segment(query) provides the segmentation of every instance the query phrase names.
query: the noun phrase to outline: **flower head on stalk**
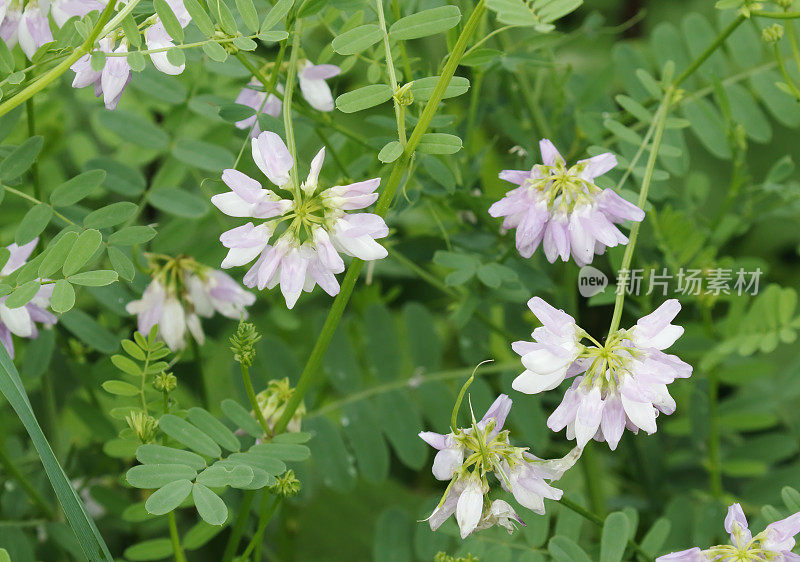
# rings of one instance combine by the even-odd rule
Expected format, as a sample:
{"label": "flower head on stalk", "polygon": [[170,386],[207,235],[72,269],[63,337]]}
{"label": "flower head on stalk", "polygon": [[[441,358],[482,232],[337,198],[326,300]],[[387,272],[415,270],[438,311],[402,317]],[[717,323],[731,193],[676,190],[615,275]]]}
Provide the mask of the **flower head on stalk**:
{"label": "flower head on stalk", "polygon": [[204,344],[205,338],[199,317],[210,317],[217,312],[229,318],[242,318],[246,313],[245,308],[255,302],[255,296],[245,290],[229,276],[223,272],[197,263],[194,259],[184,256],[173,257],[149,254],[149,260],[152,279],[140,299],[127,303],[126,310],[138,316],[138,332],[149,333],[154,324],[159,326],[159,335],[172,351],[184,349],[187,329],[198,343]]}
{"label": "flower head on stalk", "polygon": [[474,377],[474,373],[463,389],[454,408],[451,433],[444,435],[432,432],[421,432],[420,437],[438,451],[434,460],[432,472],[436,479],[450,482],[441,500],[427,520],[434,531],[455,512],[462,539],[477,531],[496,525],[506,528],[510,534],[517,524],[524,524],[511,505],[502,500],[489,500],[486,496],[490,489],[488,477],[492,472],[504,490],[511,493],[519,504],[541,515],[545,512],[544,498],[559,500],[563,492],[550,486],[547,481],[557,481],[580,457],[580,449],[576,448],[562,459],[542,460],[529,453],[527,447],[517,447],[510,444],[509,431],[502,429],[513,402],[507,395],[500,395],[479,422],[473,416],[470,428],[455,428],[455,419],[466,389]]}
{"label": "flower head on stalk", "polygon": [[[12,334],[19,337],[34,339],[38,337],[37,323],[47,326],[56,324],[56,316],[46,310],[48,306],[53,289],[52,283],[41,286],[34,297],[25,305],[15,308],[9,308],[6,304],[6,296],[0,297],[0,340],[13,360],[15,355]],[[0,270],[0,280],[24,265],[38,243],[38,238],[21,246],[14,243],[6,247],[9,253],[8,258]]]}
{"label": "flower head on stalk", "polygon": [[339,293],[339,285],[334,274],[344,272],[344,263],[338,252],[365,260],[374,260],[386,257],[387,251],[374,240],[388,235],[388,228],[380,216],[369,213],[352,214],[346,211],[363,209],[377,200],[380,178],[319,190],[318,182],[325,154],[324,148],[319,151],[311,163],[307,179],[300,185],[293,181],[294,159],[281,138],[273,132],[263,132],[251,142],[255,164],[279,190],[290,195],[291,199],[285,199],[271,190],[263,188],[258,181],[234,169],[224,170],[222,180],[232,191],[212,196],[212,203],[225,214],[234,217],[245,217],[264,220],[256,225],[252,221],[223,233],[219,239],[229,251],[222,263],[222,269],[244,265],[256,260],[243,279],[245,286],[271,289],[279,284],[287,305],[291,310],[303,291],[311,292],[317,284],[332,297]]}
{"label": "flower head on stalk", "polygon": [[627,244],[628,239],[615,225],[627,220],[639,222],[644,218],[643,210],[625,200],[611,189],[601,189],[593,181],[615,167],[617,163],[616,157],[609,152],[579,162],[569,168],[551,141],[543,139],[540,143],[543,164],[534,165],[531,170],[505,170],[498,174],[500,178],[518,186],[490,207],[489,214],[494,217],[504,217],[503,229],[516,229],[516,247],[523,257],[530,258],[541,243],[549,263],[553,263],[559,257],[566,262],[571,256],[579,266],[591,263],[595,254],[602,255],[607,247]]}
{"label": "flower head on stalk", "polygon": [[671,553],[657,558],[655,562],[704,562],[708,561],[725,562],[764,562],[800,562],[800,556],[791,552],[795,545],[795,537],[800,531],[800,513],[796,513],[786,518],[770,524],[760,533],[754,536],[749,529],[747,520],[739,503],[735,503],[730,506],[724,522],[725,530],[729,533],[731,545],[719,545],[703,550],[697,547],[682,551]]}
{"label": "flower head on stalk", "polygon": [[103,96],[104,105],[110,110],[116,109],[125,88],[131,80],[132,72],[126,56],[128,49],[127,39],[123,38],[115,48],[116,39],[111,36],[107,36],[98,42],[99,50],[105,53],[117,55],[107,57],[101,69],[92,68],[90,55],[85,55],[77,60],[70,68],[76,73],[72,84],[74,88],[93,86],[96,97]]}
{"label": "flower head on stalk", "polygon": [[[656,418],[659,413],[671,414],[676,406],[666,387],[676,379],[691,376],[692,367],[673,355],[663,353],[683,334],[683,327],[670,324],[680,310],[680,303],[674,299],[666,301],[652,313],[640,319],[634,327],[613,332],[603,346],[575,324],[574,319],[563,311],[553,307],[538,297],[533,297],[527,305],[543,325],[532,332],[534,342],[520,341],[511,345],[521,357],[526,370],[513,381],[513,389],[532,394],[555,388],[567,378],[576,377],[561,403],[548,419],[548,426],[555,432],[567,427],[567,438],[576,439],[578,447],[584,447],[590,439],[607,442],[611,450],[615,449],[626,427],[636,433],[641,428],[649,434],[657,431]],[[581,342],[585,338],[590,339],[588,345]]]}
{"label": "flower head on stalk", "polygon": [[[282,415],[288,402],[292,396],[295,390],[290,384],[288,378],[277,380],[277,379],[269,381],[266,390],[259,392],[256,396],[257,402],[264,418],[271,429],[273,429],[276,422]],[[300,432],[302,420],[306,413],[305,403],[301,402],[288,424],[286,430],[289,432]]]}
{"label": "flower head on stalk", "polygon": [[[148,50],[153,50],[157,51],[150,54],[151,61],[158,70],[169,75],[177,75],[182,73],[186,64],[175,65],[169,61],[166,50],[158,51],[160,49],[168,49],[175,46],[173,39],[169,34],[157,15],[154,22],[145,30],[145,40]],[[191,21],[191,17],[182,0],[166,0],[171,10],[175,16],[180,26],[184,29]]]}

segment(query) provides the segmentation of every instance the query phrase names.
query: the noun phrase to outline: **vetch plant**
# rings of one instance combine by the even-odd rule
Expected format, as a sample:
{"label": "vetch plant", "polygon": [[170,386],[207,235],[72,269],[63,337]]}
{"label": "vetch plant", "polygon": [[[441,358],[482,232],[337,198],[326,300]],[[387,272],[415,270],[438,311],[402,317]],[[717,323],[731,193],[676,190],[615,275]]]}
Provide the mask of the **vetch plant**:
{"label": "vetch plant", "polygon": [[[219,562],[328,560],[608,562],[797,560],[798,469],[798,314],[800,190],[796,172],[800,57],[798,0],[636,1],[622,11],[615,3],[574,0],[0,0],[0,392],[5,396],[0,444],[0,560]],[[597,292],[580,291],[587,273],[604,282]]]}

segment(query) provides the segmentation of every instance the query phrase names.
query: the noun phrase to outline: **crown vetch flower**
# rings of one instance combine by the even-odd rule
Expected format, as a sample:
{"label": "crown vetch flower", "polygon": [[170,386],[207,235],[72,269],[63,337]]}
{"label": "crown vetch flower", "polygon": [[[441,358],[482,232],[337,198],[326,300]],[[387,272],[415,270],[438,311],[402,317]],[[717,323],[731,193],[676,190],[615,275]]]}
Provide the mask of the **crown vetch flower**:
{"label": "crown vetch flower", "polygon": [[[47,310],[54,285],[48,284],[41,286],[34,298],[23,306],[15,308],[9,308],[5,303],[7,296],[0,297],[0,341],[13,359],[15,354],[12,335],[25,338],[34,339],[38,338],[37,322],[44,325],[52,325],[56,323],[56,316]],[[34,240],[22,246],[13,243],[6,247],[10,254],[8,259],[0,271],[0,280],[24,265],[37,244],[39,239]]]}
{"label": "crown vetch flower", "polygon": [[[271,190],[263,189],[258,181],[234,169],[223,171],[222,180],[232,191],[212,196],[212,203],[225,214],[234,217],[247,217],[266,220],[256,226],[251,222],[224,232],[219,239],[229,251],[222,263],[223,269],[256,261],[243,278],[245,286],[271,289],[280,284],[287,306],[292,309],[302,292],[311,292],[317,284],[332,297],[339,293],[339,285],[334,274],[344,272],[344,263],[339,253],[366,260],[386,258],[387,251],[374,240],[388,235],[388,227],[380,216],[369,213],[350,214],[346,211],[364,209],[376,200],[380,177],[349,185],[332,187],[318,193],[318,182],[325,154],[324,148],[319,151],[311,163],[307,179],[299,186],[292,185],[292,170],[295,164],[287,147],[277,134],[267,131],[252,140],[252,152],[255,163],[276,187],[291,194],[292,199],[284,199]],[[270,243],[280,227],[280,234]]]}
{"label": "crown vetch flower", "polygon": [[[243,88],[237,97],[235,103],[247,106],[255,110],[255,114],[245,119],[236,122],[235,126],[240,129],[247,129],[252,128],[251,133],[251,137],[257,137],[261,131],[258,121],[258,114],[263,113],[276,118],[280,116],[282,108],[281,100],[273,94],[268,94],[263,91],[255,89],[262,84],[256,79],[252,79],[245,88]],[[282,94],[284,90],[282,86],[280,84],[275,88]]]}
{"label": "crown vetch flower", "polygon": [[[145,40],[148,50],[168,49],[175,46],[173,39],[169,34],[160,19],[156,16],[156,21],[145,30]],[[177,75],[182,73],[186,64],[174,65],[168,59],[167,50],[161,51],[150,53],[151,60],[156,68],[163,73],[170,75]],[[166,0],[181,27],[184,28],[191,22],[191,17],[182,0]]]}
{"label": "crown vetch flower", "polygon": [[31,59],[35,53],[41,46],[54,40],[50,27],[48,16],[50,8],[49,0],[29,0],[26,4],[18,23],[17,39],[21,48],[28,58]]}
{"label": "crown vetch flower", "polygon": [[99,50],[109,54],[113,53],[118,56],[107,57],[101,70],[92,69],[90,55],[85,55],[76,61],[70,68],[76,73],[72,84],[73,88],[81,88],[93,85],[96,97],[103,96],[104,104],[108,110],[116,109],[124,90],[131,79],[132,72],[126,56],[121,56],[128,52],[127,40],[123,38],[118,46],[114,48],[115,40],[110,37],[105,37],[98,42]]}
{"label": "crown vetch flower", "polygon": [[94,0],[54,0],[51,5],[50,12],[54,20],[59,28],[63,26],[69,18],[76,16],[81,18],[93,11],[102,11],[106,5],[106,1]]}
{"label": "crown vetch flower", "polygon": [[[584,447],[590,439],[607,442],[614,451],[626,427],[635,433],[640,429],[652,434],[657,430],[656,418],[659,413],[671,414],[676,406],[666,387],[677,378],[688,378],[693,368],[674,355],[663,353],[683,334],[683,328],[670,323],[680,311],[680,303],[673,299],[665,302],[652,313],[640,319],[632,329],[615,331],[602,346],[574,323],[574,319],[563,311],[554,308],[535,296],[528,304],[543,326],[533,331],[534,342],[516,342],[511,346],[520,355],[526,370],[512,382],[513,389],[532,394],[555,388],[567,378],[576,377],[560,404],[548,419],[548,427],[557,432],[566,427],[568,439],[576,439],[578,447]],[[580,342],[585,337],[593,343],[586,345]]]}
{"label": "crown vetch flower", "polygon": [[581,452],[577,448],[561,459],[548,461],[537,458],[525,448],[512,446],[509,441],[509,431],[502,428],[513,401],[505,394],[498,397],[478,423],[474,419],[471,428],[459,428],[446,435],[430,432],[421,432],[419,436],[438,451],[434,460],[432,472],[437,479],[450,482],[441,500],[428,519],[431,530],[436,530],[454,513],[463,539],[476,531],[499,525],[512,533],[515,523],[525,525],[510,504],[502,500],[489,501],[486,495],[490,489],[487,475],[493,473],[504,489],[512,493],[517,502],[537,513],[545,513],[544,498],[559,500],[563,492],[550,486],[547,481],[556,481],[575,463]]}
{"label": "crown vetch flower", "polygon": [[340,67],[330,64],[315,65],[306,59],[303,63],[298,73],[298,80],[301,92],[304,98],[313,108],[319,111],[328,112],[333,111],[334,107],[334,99],[326,80],[335,77],[341,73]]}
{"label": "crown vetch flower", "polygon": [[199,317],[211,317],[217,312],[229,318],[240,319],[246,316],[246,307],[255,303],[255,296],[246,291],[227,274],[202,265],[187,257],[181,256],[176,258],[150,255],[152,280],[143,293],[142,298],[128,303],[125,309],[131,314],[137,315],[139,333],[148,333],[154,325],[159,325],[159,335],[171,350],[176,351],[185,348],[187,330],[199,344],[204,343],[205,337]]}
{"label": "crown vetch flower", "polygon": [[735,503],[730,506],[724,522],[725,531],[730,535],[731,545],[719,545],[703,550],[697,547],[682,551],[668,554],[657,558],[655,562],[758,561],[787,562],[800,560],[800,556],[791,552],[795,545],[795,537],[800,531],[800,512],[770,524],[760,533],[753,536],[740,504]]}
{"label": "crown vetch flower", "polygon": [[516,229],[516,247],[523,257],[530,258],[541,243],[550,264],[560,257],[562,261],[568,261],[571,255],[577,264],[581,266],[591,263],[595,254],[603,254],[606,248],[628,243],[628,238],[614,225],[627,220],[642,221],[645,213],[638,207],[626,201],[611,189],[600,189],[593,180],[614,168],[617,162],[613,154],[607,153],[583,160],[569,168],[551,141],[543,139],[540,143],[543,164],[534,165],[531,170],[504,170],[498,175],[502,179],[518,185],[490,207],[489,214],[494,217],[504,217],[503,229]]}

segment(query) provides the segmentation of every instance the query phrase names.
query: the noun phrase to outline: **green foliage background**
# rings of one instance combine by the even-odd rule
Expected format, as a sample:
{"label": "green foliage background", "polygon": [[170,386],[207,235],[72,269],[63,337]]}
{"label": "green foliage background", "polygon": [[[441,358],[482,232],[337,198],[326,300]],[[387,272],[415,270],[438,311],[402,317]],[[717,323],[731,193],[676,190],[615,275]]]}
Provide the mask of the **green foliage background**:
{"label": "green foliage background", "polygon": [[[473,408],[482,412],[499,391],[512,395],[511,437],[545,459],[565,454],[571,444],[545,427],[545,419],[562,398],[557,390],[533,397],[512,392],[509,384],[521,367],[509,341],[526,339],[535,324],[524,303],[535,294],[571,312],[592,335],[603,334],[611,315],[613,292],[587,300],[577,295],[574,264],[548,265],[541,252],[524,261],[485,210],[509,188],[496,177],[499,169],[529,167],[538,160],[537,139],[548,136],[572,160],[611,149],[622,164],[605,182],[616,183],[641,144],[656,101],[640,71],[657,78],[668,59],[682,72],[735,16],[707,1],[631,2],[588,0],[547,35],[520,28],[497,34],[471,56],[456,74],[470,78],[469,92],[448,100],[435,119],[435,131],[460,135],[465,147],[454,155],[420,154],[390,213],[389,258],[367,268],[324,361],[325,384],[309,393],[303,429],[312,434],[310,461],[290,463],[303,485],[300,495],[283,505],[267,530],[268,560],[432,560],[436,552],[471,553],[484,561],[613,560],[611,536],[627,533],[652,554],[720,542],[726,503],[742,501],[755,529],[799,507],[800,470],[800,367],[796,334],[800,326],[796,289],[800,276],[800,184],[793,164],[799,157],[800,105],[774,85],[782,79],[758,28],[767,23],[746,21],[684,85],[667,130],[634,263],[643,268],[762,269],[760,295],[684,298],[678,322],[687,329],[674,352],[696,367],[693,376],[670,387],[679,407],[673,416],[660,418],[657,435],[626,435],[615,453],[596,443],[559,484],[568,497],[600,513],[623,512],[608,519],[608,533],[550,501],[545,517],[523,512],[527,527],[510,536],[495,528],[460,542],[453,521],[433,535],[424,522],[444,488],[430,476],[431,452],[416,435],[421,430],[445,431],[456,390],[480,360],[493,359],[470,389]],[[238,224],[209,206],[210,195],[221,191],[220,170],[233,165],[246,138],[218,108],[231,103],[251,75],[234,58],[214,63],[201,50],[189,50],[184,75],[169,78],[149,67],[135,75],[117,111],[109,112],[86,90],[73,90],[66,78],[35,100],[35,133],[45,139],[37,164],[44,195],[79,173],[102,168],[107,175],[85,200],[60,211],[75,223],[110,203],[129,202],[137,224],[156,228],[149,250],[174,255],[185,253],[216,267],[224,255],[217,235]],[[75,307],[35,341],[16,341],[21,378],[57,458],[93,507],[103,507],[96,524],[118,560],[151,560],[170,556],[166,517],[148,516],[140,506],[145,497],[121,477],[133,463],[133,449],[117,436],[125,423],[108,414],[117,403],[100,385],[119,376],[110,358],[136,324],[123,308],[149,281],[138,270],[130,281],[78,289]],[[0,542],[15,562],[84,559],[68,526],[30,499],[37,493],[53,511],[54,497],[35,453],[12,409],[0,405],[0,441],[34,490],[26,490],[8,470],[2,470]],[[257,389],[284,376],[296,383],[331,301],[318,291],[287,312],[279,292],[261,292],[250,316],[263,335],[252,372]],[[396,133],[390,106],[385,104],[358,114],[333,113],[333,120],[362,135],[364,144],[297,114],[296,132],[300,161],[307,163],[324,142],[336,150],[323,169],[323,184],[389,174],[376,154]],[[181,406],[203,405],[218,416],[223,398],[247,399],[227,342],[236,323],[217,317],[204,323],[209,342],[184,354],[174,368]],[[374,52],[352,61],[334,53],[329,43],[362,2],[341,0],[326,7],[302,46],[312,60],[344,65],[346,72],[333,82],[336,95],[385,78]],[[433,76],[454,31],[407,45],[416,76]],[[229,531],[200,528],[186,545],[190,561],[219,560]],[[32,203],[6,192],[0,207],[0,240],[10,244]],[[3,157],[29,137],[23,107],[0,118]],[[662,299],[654,295],[630,299],[622,326],[655,308]],[[593,264],[608,273],[620,265],[623,249],[615,248]],[[645,165],[640,161],[623,191],[635,198]],[[194,510],[179,510],[178,524],[185,532],[198,522]],[[445,2],[422,0],[400,3],[408,13]],[[229,489],[224,498],[234,514],[242,493]],[[42,237],[53,237],[65,223],[55,216]],[[246,149],[239,169],[258,177]],[[269,61],[278,50],[273,43],[255,52]],[[501,26],[490,12],[480,32]],[[30,176],[12,182],[20,191],[30,191]],[[282,133],[282,123],[266,118],[265,126]],[[471,2],[454,2],[468,15]]]}

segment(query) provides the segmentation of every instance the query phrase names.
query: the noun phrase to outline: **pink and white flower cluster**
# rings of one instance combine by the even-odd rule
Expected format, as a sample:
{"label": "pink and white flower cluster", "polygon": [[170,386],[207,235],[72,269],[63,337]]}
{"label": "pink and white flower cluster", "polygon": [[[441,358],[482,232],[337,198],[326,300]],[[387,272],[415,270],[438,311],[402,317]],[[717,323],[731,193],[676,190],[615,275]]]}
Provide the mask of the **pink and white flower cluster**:
{"label": "pink and white flower cluster", "polygon": [[[7,296],[0,297],[0,341],[13,359],[15,354],[12,335],[25,338],[34,339],[38,337],[37,323],[47,326],[56,324],[56,316],[47,310],[53,290],[53,284],[47,284],[41,286],[34,298],[22,307],[10,308],[6,305]],[[24,265],[37,244],[38,238],[22,246],[13,243],[7,247],[10,254],[8,259],[0,271],[0,279],[15,271]]]}
{"label": "pink and white flower cluster", "polygon": [[[305,100],[316,110],[326,112],[334,111],[334,101],[332,93],[326,80],[341,74],[341,69],[337,66],[329,64],[315,65],[306,60],[302,64],[298,73],[298,79],[301,92]],[[258,114],[263,113],[276,118],[280,116],[282,108],[281,100],[276,96],[257,89],[261,84],[260,80],[254,79],[249,82],[248,86],[242,89],[235,101],[238,104],[247,106],[255,110],[255,114],[245,119],[236,122],[235,126],[240,129],[251,129],[251,137],[257,137],[261,131],[258,121]],[[279,93],[283,94],[283,88],[280,84],[276,87]]]}
{"label": "pink and white flower cluster", "polygon": [[800,556],[791,552],[795,545],[795,537],[800,531],[800,512],[770,524],[760,533],[754,536],[749,529],[748,523],[740,504],[735,503],[730,506],[724,522],[725,531],[730,535],[731,545],[718,545],[705,550],[696,547],[683,551],[671,553],[657,558],[655,562],[704,562],[715,561],[722,562],[753,561],[790,562],[800,561]]}
{"label": "pink and white flower cluster", "polygon": [[499,175],[500,179],[519,185],[490,207],[489,214],[494,217],[504,217],[503,229],[516,229],[516,248],[524,258],[530,258],[541,243],[550,264],[558,258],[566,262],[571,256],[580,267],[591,263],[595,254],[603,254],[606,248],[628,243],[628,239],[615,225],[627,220],[639,222],[644,219],[644,211],[621,197],[612,189],[600,189],[593,180],[614,168],[617,163],[616,157],[609,152],[581,161],[569,168],[551,141],[544,139],[539,142],[543,164],[534,166],[531,170],[504,170]]}
{"label": "pink and white flower cluster", "polygon": [[[220,211],[232,217],[260,219],[259,225],[250,222],[222,233],[220,240],[229,251],[222,263],[223,269],[244,265],[256,260],[243,279],[245,286],[270,289],[279,284],[287,305],[291,310],[303,291],[311,292],[317,284],[332,297],[339,293],[339,285],[335,275],[345,270],[344,262],[338,253],[368,261],[385,258],[389,253],[375,240],[388,235],[388,227],[380,216],[370,213],[351,214],[347,211],[364,209],[376,201],[380,177],[348,185],[331,187],[318,193],[318,182],[325,154],[324,148],[319,151],[311,163],[308,177],[301,185],[297,185],[294,159],[281,138],[273,132],[262,132],[252,143],[252,155],[257,166],[278,189],[291,194],[292,199],[285,199],[271,190],[263,188],[258,181],[234,169],[224,170],[222,180],[232,191],[213,196],[211,201]],[[285,226],[273,241],[273,237],[285,221]]]}
{"label": "pink and white flower cluster", "polygon": [[576,439],[578,447],[584,447],[589,440],[605,441],[613,451],[626,428],[636,433],[641,429],[650,434],[657,430],[656,419],[659,413],[671,414],[676,406],[666,387],[677,378],[688,378],[692,372],[692,367],[675,356],[663,352],[683,334],[683,327],[670,324],[682,307],[676,299],[668,300],[652,313],[640,319],[633,328],[612,333],[603,346],[594,340],[588,345],[582,343],[583,338],[590,338],[566,312],[553,307],[540,298],[534,297],[528,303],[529,308],[543,325],[532,332],[533,342],[519,340],[511,346],[520,357],[526,370],[513,381],[513,389],[529,394],[534,394],[555,388],[568,378],[576,377],[560,404],[547,420],[548,427],[556,432],[566,427],[568,439]]}
{"label": "pink and white flower cluster", "polygon": [[255,303],[255,295],[246,291],[227,274],[201,265],[188,258],[179,257],[169,261],[162,267],[154,268],[152,280],[145,290],[141,299],[132,301],[125,306],[127,311],[138,316],[138,331],[147,335],[153,326],[158,325],[158,334],[173,352],[185,348],[187,330],[200,345],[204,344],[205,336],[200,321],[201,317],[210,318],[217,312],[228,318],[241,319],[246,316],[245,308]]}
{"label": "pink and white flower cluster", "polygon": [[496,525],[504,527],[511,533],[516,524],[525,524],[509,503],[499,499],[489,500],[486,496],[490,488],[486,475],[493,473],[504,489],[512,494],[519,504],[539,514],[545,514],[544,498],[559,500],[564,492],[549,485],[548,481],[557,481],[576,461],[581,453],[577,448],[561,459],[542,460],[529,453],[527,448],[515,447],[509,443],[509,431],[502,429],[512,405],[512,400],[504,393],[496,399],[479,422],[473,422],[473,427],[455,429],[447,435],[422,431],[419,436],[438,451],[434,460],[432,471],[436,479],[450,482],[441,500],[428,519],[431,529],[435,531],[454,513],[459,526],[461,537],[465,538],[474,532]]}
{"label": "pink and white flower cluster", "polygon": [[[128,40],[123,35],[117,44],[118,33],[114,30],[111,34],[101,39],[98,43],[99,50],[107,54],[102,68],[96,69],[91,66],[91,57],[88,53],[76,61],[71,67],[75,74],[72,86],[78,88],[93,86],[96,97],[102,96],[106,109],[115,110],[124,90],[132,78],[132,70],[127,60]],[[169,75],[177,75],[183,72],[185,64],[175,65],[168,60],[167,51],[176,45],[158,16],[154,16],[147,20],[148,24],[144,32],[147,49],[151,51],[150,56],[153,65],[160,71]],[[166,0],[181,27],[185,28],[192,19],[185,7],[182,0]]]}

